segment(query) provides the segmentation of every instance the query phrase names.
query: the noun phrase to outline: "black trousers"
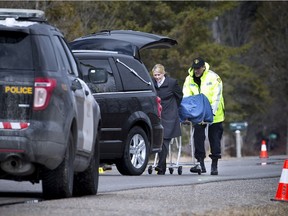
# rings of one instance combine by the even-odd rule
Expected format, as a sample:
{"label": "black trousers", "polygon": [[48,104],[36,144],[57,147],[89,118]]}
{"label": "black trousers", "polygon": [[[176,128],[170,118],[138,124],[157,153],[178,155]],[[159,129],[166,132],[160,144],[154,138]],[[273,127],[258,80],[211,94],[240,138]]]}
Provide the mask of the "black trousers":
{"label": "black trousers", "polygon": [[[212,159],[217,159],[221,158],[221,141],[223,133],[223,126],[221,121],[220,123],[216,123],[209,125],[208,124],[208,137],[210,145],[211,153],[209,156]],[[206,140],[205,132],[205,128],[207,127],[206,123],[202,125],[198,124],[194,126],[194,134],[193,138],[194,138],[195,151],[194,155],[197,160],[198,161],[202,160],[206,157],[205,146],[205,138]]]}
{"label": "black trousers", "polygon": [[169,150],[169,145],[172,139],[170,138],[171,139],[166,139],[164,138],[162,147],[162,151],[158,153],[159,159],[158,164],[157,166],[162,169],[162,170],[165,174],[166,168],[166,160]]}

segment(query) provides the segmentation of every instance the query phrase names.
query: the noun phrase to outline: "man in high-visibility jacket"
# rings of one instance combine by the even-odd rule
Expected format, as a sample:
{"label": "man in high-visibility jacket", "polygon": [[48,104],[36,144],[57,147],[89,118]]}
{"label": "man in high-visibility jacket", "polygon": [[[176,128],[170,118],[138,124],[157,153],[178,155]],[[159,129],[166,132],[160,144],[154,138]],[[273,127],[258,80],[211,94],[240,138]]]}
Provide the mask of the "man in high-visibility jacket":
{"label": "man in high-visibility jacket", "polygon": [[[185,80],[183,87],[183,97],[185,97],[202,93],[207,97],[211,105],[214,117],[213,118],[213,123],[208,126],[208,137],[210,144],[210,149],[211,153],[209,156],[212,160],[211,171],[211,175],[218,175],[218,161],[221,157],[221,142],[223,131],[224,111],[223,86],[221,78],[214,72],[210,68],[209,64],[201,58],[195,58],[192,63],[192,67],[188,71],[188,75]],[[194,139],[195,151],[194,153],[195,157],[200,164],[202,173],[206,173],[206,170],[204,162],[204,158],[206,157],[205,146],[204,144],[206,136],[205,135],[205,129],[207,126],[207,124],[196,124],[198,125],[193,125],[194,129]],[[198,172],[199,170],[197,164],[190,169],[191,172]]]}

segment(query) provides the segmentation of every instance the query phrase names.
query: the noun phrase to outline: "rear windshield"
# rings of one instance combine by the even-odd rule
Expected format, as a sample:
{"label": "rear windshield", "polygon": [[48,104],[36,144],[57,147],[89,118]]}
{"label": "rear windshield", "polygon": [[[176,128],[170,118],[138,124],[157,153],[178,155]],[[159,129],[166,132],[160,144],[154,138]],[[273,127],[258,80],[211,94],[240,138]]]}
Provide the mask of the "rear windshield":
{"label": "rear windshield", "polygon": [[33,62],[31,44],[30,36],[27,34],[22,32],[0,31],[0,69],[13,69],[22,70],[33,69]]}

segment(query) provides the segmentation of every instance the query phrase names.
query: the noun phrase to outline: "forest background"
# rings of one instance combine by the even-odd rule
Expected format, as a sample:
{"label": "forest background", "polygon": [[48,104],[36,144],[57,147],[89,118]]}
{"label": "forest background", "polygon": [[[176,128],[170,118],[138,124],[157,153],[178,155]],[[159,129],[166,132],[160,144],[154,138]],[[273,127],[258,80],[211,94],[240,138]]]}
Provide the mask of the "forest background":
{"label": "forest background", "polygon": [[26,8],[43,10],[46,15],[48,22],[59,28],[63,33],[68,42],[79,37],[103,30],[128,29],[168,36],[178,41],[178,45],[170,49],[160,50],[147,50],[141,53],[143,61],[149,71],[157,62],[164,65],[170,76],[178,79],[180,85],[182,86],[193,58],[201,56],[210,64],[212,70],[219,74],[224,84],[224,94],[226,115],[225,124],[225,141],[224,145],[228,155],[235,156],[235,133],[230,127],[230,123],[241,122],[248,122],[248,128],[240,132],[243,136],[242,155],[259,155],[261,140],[266,139],[269,150],[273,154],[288,154],[288,80],[287,76],[288,38],[288,2],[282,1],[0,1],[0,8]]}

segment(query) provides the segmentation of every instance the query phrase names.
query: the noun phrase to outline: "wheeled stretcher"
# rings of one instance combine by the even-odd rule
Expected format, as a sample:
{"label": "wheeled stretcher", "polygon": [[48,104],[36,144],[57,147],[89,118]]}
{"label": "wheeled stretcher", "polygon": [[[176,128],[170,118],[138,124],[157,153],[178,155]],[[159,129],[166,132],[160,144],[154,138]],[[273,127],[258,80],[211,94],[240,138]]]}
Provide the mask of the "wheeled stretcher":
{"label": "wheeled stretcher", "polygon": [[[213,122],[213,114],[211,106],[209,101],[204,94],[200,93],[201,94],[183,97],[179,109],[179,116],[181,124],[181,128],[183,131],[183,126],[189,124],[190,128],[189,135],[190,139],[191,152],[192,160],[192,164],[186,163],[180,163],[180,159],[182,151],[182,137],[175,138],[171,140],[169,147],[169,163],[167,163],[167,167],[169,170],[170,174],[173,174],[174,168],[178,168],[178,174],[181,175],[182,171],[184,165],[189,165],[194,167],[193,172],[197,172],[199,176],[201,173],[201,167],[199,162],[195,163],[194,152],[194,140],[193,136],[194,132],[194,128],[193,125],[200,124],[209,124]],[[177,159],[175,163],[173,163],[172,158],[172,148],[170,147],[175,143],[177,147],[178,151]],[[148,166],[148,173],[151,174],[157,163],[158,154],[156,154],[155,159],[153,164]]]}
{"label": "wheeled stretcher", "polygon": [[[189,133],[189,144],[191,148],[191,162],[180,162],[182,153],[182,136],[175,138],[172,139],[169,145],[169,151],[168,155],[169,159],[169,162],[167,162],[167,170],[168,168],[170,174],[173,174],[175,168],[176,170],[177,168],[178,175],[182,175],[183,167],[184,166],[196,166],[196,168],[198,175],[201,175],[201,168],[199,163],[195,162],[194,151],[194,140],[193,138],[194,130],[193,126],[191,122],[183,122],[185,123],[181,123],[181,130],[184,125],[189,125],[190,128]],[[158,159],[158,153],[156,153],[155,156],[154,163],[149,165],[148,166],[148,174],[152,174],[153,171],[157,165]],[[177,153],[177,157],[175,162],[173,162],[173,154],[172,147],[175,143],[176,146],[178,151]]]}

